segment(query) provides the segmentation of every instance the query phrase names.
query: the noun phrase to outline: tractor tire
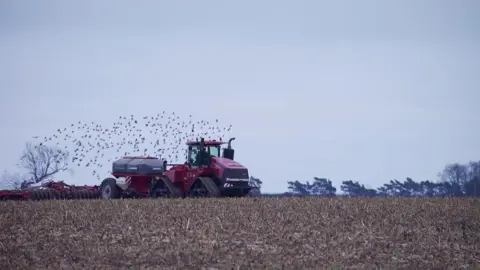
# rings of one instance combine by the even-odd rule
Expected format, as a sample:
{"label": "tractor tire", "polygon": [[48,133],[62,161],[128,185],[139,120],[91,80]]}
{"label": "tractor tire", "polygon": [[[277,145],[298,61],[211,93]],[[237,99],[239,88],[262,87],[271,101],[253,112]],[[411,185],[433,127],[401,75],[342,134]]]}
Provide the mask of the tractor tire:
{"label": "tractor tire", "polygon": [[101,182],[100,188],[101,198],[106,199],[116,199],[120,198],[120,192],[119,188],[116,183],[116,179],[112,178],[107,178]]}
{"label": "tractor tire", "polygon": [[208,197],[219,197],[221,196],[221,192],[217,185],[215,183],[212,178],[208,177],[200,177],[195,181],[201,181],[202,183],[205,187],[208,193]]}
{"label": "tractor tire", "polygon": [[176,186],[166,177],[163,177],[159,180],[162,181],[163,181],[164,185],[169,189],[171,196],[168,197],[180,197],[183,195],[181,190]]}
{"label": "tractor tire", "polygon": [[155,198],[159,197],[156,191],[156,189],[160,187],[164,187],[168,190],[168,194],[162,197],[167,197],[171,198],[180,197],[183,195],[181,190],[176,186],[166,177],[161,177],[161,178],[154,182],[152,180],[152,185],[150,188],[149,193],[149,197],[151,198]]}

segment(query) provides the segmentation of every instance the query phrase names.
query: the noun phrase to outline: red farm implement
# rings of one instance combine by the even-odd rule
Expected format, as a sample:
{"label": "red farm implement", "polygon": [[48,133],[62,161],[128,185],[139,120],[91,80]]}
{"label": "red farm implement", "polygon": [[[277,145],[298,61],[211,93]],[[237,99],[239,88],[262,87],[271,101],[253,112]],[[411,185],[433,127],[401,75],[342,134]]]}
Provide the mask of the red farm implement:
{"label": "red farm implement", "polygon": [[75,186],[69,185],[63,182],[48,182],[41,185],[31,188],[20,190],[8,190],[0,191],[0,200],[40,200],[63,199],[93,199],[100,198],[100,194],[98,186]]}

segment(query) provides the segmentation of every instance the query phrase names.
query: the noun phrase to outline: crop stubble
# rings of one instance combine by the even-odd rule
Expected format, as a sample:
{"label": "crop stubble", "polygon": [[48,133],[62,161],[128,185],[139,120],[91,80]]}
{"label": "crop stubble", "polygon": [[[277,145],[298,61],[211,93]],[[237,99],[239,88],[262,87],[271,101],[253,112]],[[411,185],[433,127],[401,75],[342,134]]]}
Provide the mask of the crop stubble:
{"label": "crop stubble", "polygon": [[61,268],[88,269],[167,269],[171,268],[218,269],[257,269],[261,268],[312,269],[347,267],[362,268],[404,268],[417,269],[480,266],[480,201],[476,199],[424,198],[242,198],[238,199],[192,199],[51,201],[31,202],[0,202],[0,269],[57,269]]}

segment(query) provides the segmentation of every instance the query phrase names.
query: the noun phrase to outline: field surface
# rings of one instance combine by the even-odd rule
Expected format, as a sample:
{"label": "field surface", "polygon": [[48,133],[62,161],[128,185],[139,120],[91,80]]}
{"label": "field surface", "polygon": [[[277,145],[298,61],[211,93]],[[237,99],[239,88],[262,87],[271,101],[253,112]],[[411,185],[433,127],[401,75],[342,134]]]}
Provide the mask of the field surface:
{"label": "field surface", "polygon": [[240,199],[195,199],[50,201],[30,202],[0,202],[0,269],[308,269],[341,268],[423,269],[472,268],[480,267],[480,200],[470,199],[420,198],[244,198]]}

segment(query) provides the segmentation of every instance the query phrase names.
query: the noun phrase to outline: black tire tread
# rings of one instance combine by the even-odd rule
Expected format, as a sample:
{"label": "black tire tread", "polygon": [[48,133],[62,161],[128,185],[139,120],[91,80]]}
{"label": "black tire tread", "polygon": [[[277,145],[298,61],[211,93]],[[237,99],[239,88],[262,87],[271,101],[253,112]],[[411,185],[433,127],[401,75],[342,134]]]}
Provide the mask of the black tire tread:
{"label": "black tire tread", "polygon": [[220,189],[217,186],[213,180],[209,177],[200,177],[198,178],[206,188],[210,197],[220,197],[221,195]]}

